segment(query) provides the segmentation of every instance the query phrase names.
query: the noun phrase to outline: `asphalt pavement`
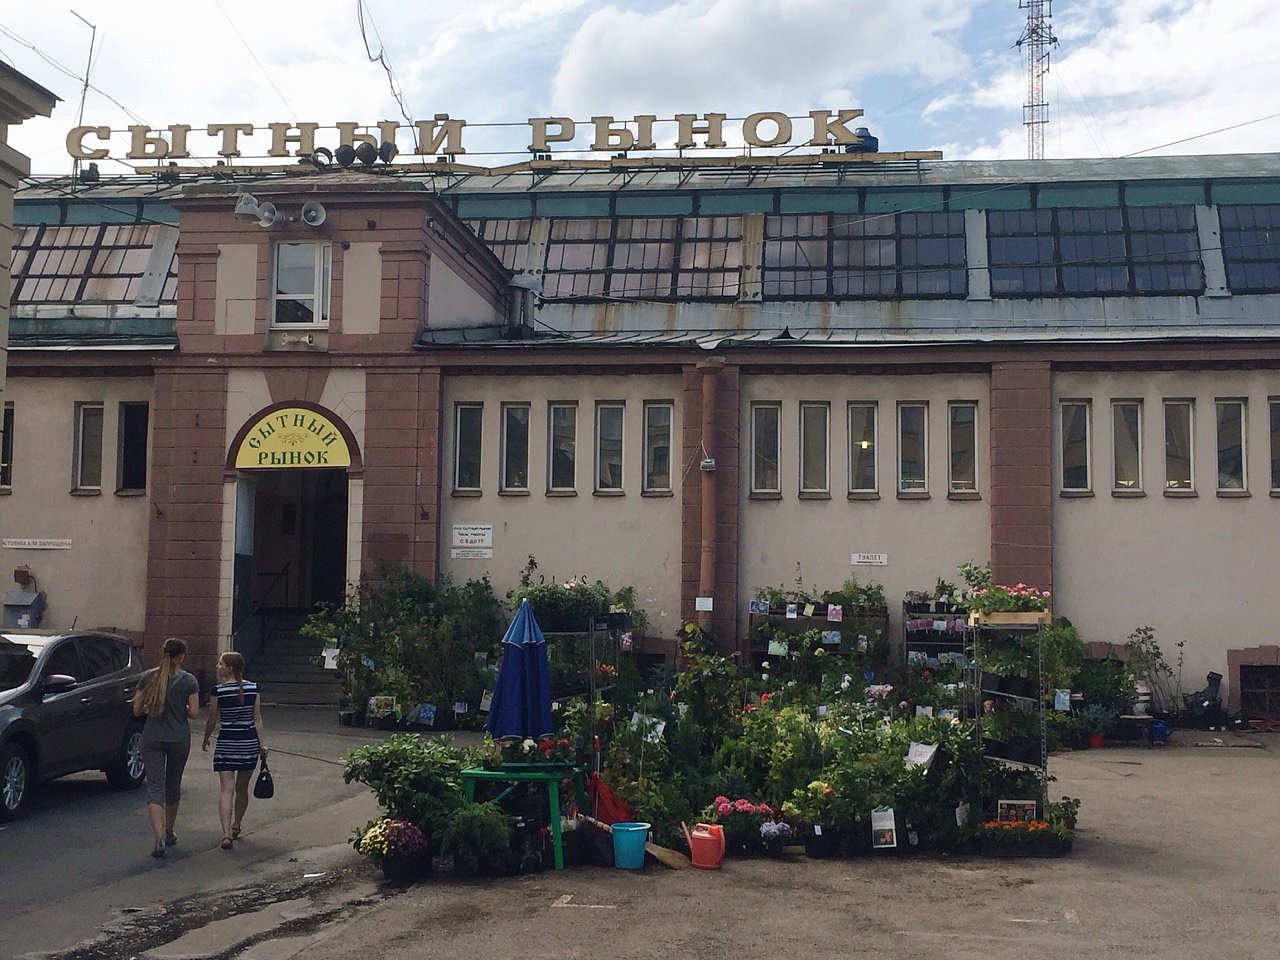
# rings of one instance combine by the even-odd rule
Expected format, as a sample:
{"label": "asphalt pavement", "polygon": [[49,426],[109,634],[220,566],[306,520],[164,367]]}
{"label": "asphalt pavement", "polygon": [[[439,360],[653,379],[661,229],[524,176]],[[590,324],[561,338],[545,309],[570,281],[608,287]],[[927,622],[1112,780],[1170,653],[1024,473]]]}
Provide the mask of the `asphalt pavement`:
{"label": "asphalt pavement", "polygon": [[152,905],[290,872],[305,873],[308,864],[340,858],[353,828],[377,814],[369,789],[341,781],[341,759],[350,748],[386,735],[367,729],[339,727],[332,708],[263,707],[276,796],[266,802],[251,799],[241,839],[231,853],[217,849],[222,833],[217,814],[217,776],[212,770],[212,754],[199,750],[204,719],[193,721],[193,747],[184,778],[183,799],[175,831],[179,841],[162,860],[153,859],[143,791],[113,792],[102,774],[89,771],[41,787],[28,815],[0,827],[0,958],[14,958],[33,951],[60,951],[97,935],[103,925]]}

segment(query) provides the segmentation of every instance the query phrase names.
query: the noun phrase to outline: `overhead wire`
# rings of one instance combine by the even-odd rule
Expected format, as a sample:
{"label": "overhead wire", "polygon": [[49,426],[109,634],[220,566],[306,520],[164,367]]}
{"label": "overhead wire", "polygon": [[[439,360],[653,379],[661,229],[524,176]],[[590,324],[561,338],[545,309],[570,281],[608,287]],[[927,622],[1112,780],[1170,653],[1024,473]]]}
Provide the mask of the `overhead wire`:
{"label": "overhead wire", "polygon": [[230,15],[223,6],[220,0],[212,0],[216,5],[237,37],[256,64],[290,114],[296,116],[296,112],[282,92],[261,60],[241,32]]}
{"label": "overhead wire", "polygon": [[[410,129],[416,153],[419,148],[419,143],[416,123],[406,103],[398,80],[386,56],[385,45],[373,19],[371,11],[367,10],[365,0],[357,0],[356,5],[357,19],[362,41],[369,61],[379,63],[385,72],[390,91]],[[379,48],[377,54],[373,53],[366,28],[366,17],[377,39]]]}

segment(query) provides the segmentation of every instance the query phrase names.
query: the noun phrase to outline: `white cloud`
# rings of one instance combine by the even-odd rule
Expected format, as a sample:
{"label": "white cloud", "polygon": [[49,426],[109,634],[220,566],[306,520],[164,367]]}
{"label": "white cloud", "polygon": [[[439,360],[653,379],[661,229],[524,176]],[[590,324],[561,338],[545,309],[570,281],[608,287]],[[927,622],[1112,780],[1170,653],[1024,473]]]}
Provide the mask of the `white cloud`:
{"label": "white cloud", "polygon": [[642,113],[721,111],[736,115],[757,110],[781,109],[791,111],[866,105],[814,102],[822,92],[856,90],[859,82],[880,71],[939,78],[963,65],[965,59],[953,36],[974,4],[961,1],[943,5],[927,0],[900,0],[892,4],[871,0],[684,0],[647,13],[607,6],[588,17],[566,48],[552,85],[550,109],[558,114],[577,117],[602,112],[621,117]]}

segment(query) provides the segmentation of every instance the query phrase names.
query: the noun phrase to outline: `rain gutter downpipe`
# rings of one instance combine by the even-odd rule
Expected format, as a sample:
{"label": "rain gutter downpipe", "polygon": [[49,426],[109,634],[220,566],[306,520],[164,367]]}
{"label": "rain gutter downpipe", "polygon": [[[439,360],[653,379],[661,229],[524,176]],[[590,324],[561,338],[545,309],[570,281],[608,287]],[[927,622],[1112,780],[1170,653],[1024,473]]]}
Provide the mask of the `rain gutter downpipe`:
{"label": "rain gutter downpipe", "polygon": [[[708,361],[699,364],[697,369],[701,375],[701,456],[700,470],[701,484],[701,544],[698,597],[714,597],[717,563],[717,483],[714,445],[718,376],[724,361]],[[709,631],[713,620],[713,611],[698,612],[699,625]]]}

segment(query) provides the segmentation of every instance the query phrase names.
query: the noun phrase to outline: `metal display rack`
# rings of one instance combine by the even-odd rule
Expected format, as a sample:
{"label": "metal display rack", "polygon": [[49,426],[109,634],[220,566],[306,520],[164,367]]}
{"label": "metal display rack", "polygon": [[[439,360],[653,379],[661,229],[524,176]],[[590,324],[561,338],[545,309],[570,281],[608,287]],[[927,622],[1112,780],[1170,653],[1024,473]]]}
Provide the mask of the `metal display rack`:
{"label": "metal display rack", "polygon": [[[974,702],[975,714],[980,720],[986,713],[986,703],[993,701],[1003,704],[1003,709],[1018,709],[1034,715],[1038,732],[1031,756],[1024,755],[1020,758],[1008,755],[1011,751],[1007,743],[983,738],[984,755],[1002,762],[1037,771],[1043,785],[1047,784],[1047,724],[1043,695],[1043,661],[1041,644],[1037,643],[1035,649],[1034,676],[992,674],[983,672],[980,666],[975,666]],[[1042,622],[1020,623],[984,623],[975,625],[972,635],[971,658],[976,665],[983,647],[999,645],[1001,636],[1007,638],[1040,631]],[[977,735],[982,736],[981,723]],[[1002,753],[993,753],[998,748]]]}

